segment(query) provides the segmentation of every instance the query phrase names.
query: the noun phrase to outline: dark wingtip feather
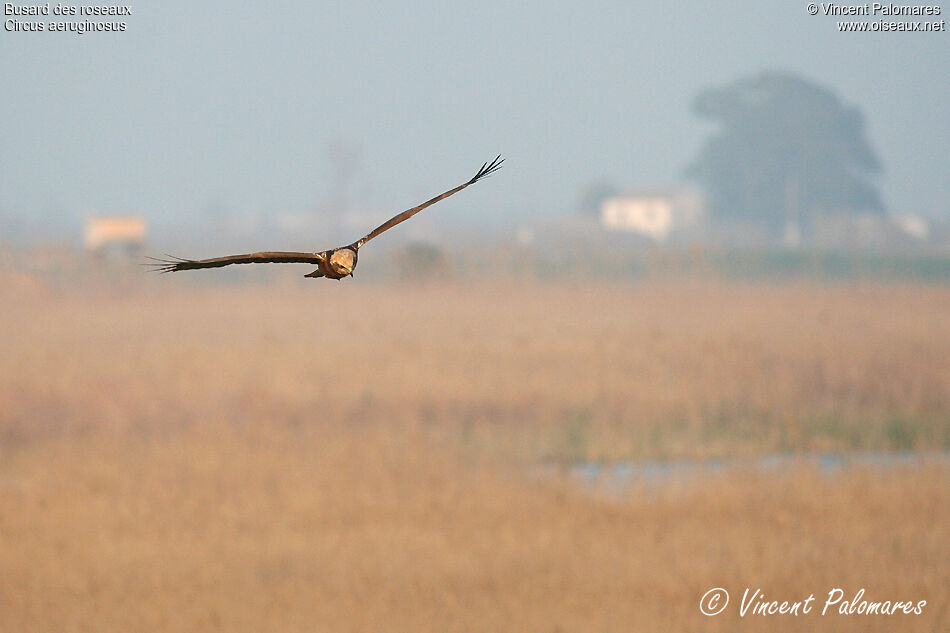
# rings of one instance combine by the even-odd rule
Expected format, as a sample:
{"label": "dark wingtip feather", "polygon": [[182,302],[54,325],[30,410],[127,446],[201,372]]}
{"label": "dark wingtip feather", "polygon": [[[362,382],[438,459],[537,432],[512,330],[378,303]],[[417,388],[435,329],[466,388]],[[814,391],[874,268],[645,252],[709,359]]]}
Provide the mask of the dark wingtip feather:
{"label": "dark wingtip feather", "polygon": [[499,169],[500,169],[505,159],[499,154],[493,161],[484,163],[472,179],[469,184],[476,182],[481,179],[489,176]]}
{"label": "dark wingtip feather", "polygon": [[192,260],[185,259],[168,254],[164,254],[167,259],[146,256],[146,258],[153,261],[143,262],[141,265],[152,267],[152,272],[156,272],[162,274],[182,270],[181,264],[188,263]]}

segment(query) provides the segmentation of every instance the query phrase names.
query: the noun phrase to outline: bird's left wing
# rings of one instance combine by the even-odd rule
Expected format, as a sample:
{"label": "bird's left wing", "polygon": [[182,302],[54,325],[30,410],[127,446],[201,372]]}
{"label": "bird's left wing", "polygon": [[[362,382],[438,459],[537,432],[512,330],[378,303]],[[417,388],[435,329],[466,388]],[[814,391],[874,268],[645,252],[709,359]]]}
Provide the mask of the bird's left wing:
{"label": "bird's left wing", "polygon": [[351,248],[357,249],[370,240],[391,228],[403,222],[424,209],[458,192],[481,179],[488,176],[500,168],[504,161],[499,154],[492,162],[483,164],[475,176],[466,182],[417,206],[400,213],[381,225],[353,244]]}
{"label": "bird's left wing", "polygon": [[318,264],[325,260],[325,253],[287,252],[259,252],[257,253],[235,255],[201,260],[192,260],[166,255],[166,259],[148,257],[153,261],[146,264],[154,267],[155,271],[163,273],[206,268],[216,268],[234,264],[267,263],[305,263]]}

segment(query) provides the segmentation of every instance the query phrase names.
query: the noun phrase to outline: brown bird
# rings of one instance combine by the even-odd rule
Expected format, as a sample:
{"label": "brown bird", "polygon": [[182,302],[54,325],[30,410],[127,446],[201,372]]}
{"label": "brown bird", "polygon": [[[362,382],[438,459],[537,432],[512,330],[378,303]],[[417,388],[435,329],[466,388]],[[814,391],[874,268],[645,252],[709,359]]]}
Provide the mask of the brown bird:
{"label": "brown bird", "polygon": [[492,162],[483,164],[474,177],[468,181],[417,206],[398,214],[363,237],[350,245],[315,253],[297,252],[262,252],[229,256],[200,260],[192,260],[169,256],[170,259],[148,258],[154,261],[148,264],[159,272],[171,272],[196,269],[221,267],[233,264],[266,263],[309,263],[316,264],[318,268],[305,276],[313,278],[324,277],[338,280],[348,276],[352,276],[357,264],[359,250],[364,244],[391,228],[403,222],[424,209],[456,193],[498,170],[504,161],[499,154]]}

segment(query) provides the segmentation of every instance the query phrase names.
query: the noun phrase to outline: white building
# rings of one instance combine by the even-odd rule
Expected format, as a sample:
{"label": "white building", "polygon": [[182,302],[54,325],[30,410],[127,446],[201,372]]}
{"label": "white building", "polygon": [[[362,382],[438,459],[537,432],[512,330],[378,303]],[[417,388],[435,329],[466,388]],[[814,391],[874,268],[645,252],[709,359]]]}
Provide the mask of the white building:
{"label": "white building", "polygon": [[601,205],[601,222],[606,229],[635,232],[644,235],[658,242],[665,241],[674,231],[697,227],[702,223],[705,213],[703,197],[695,192],[674,190],[662,192],[629,194],[607,199]]}
{"label": "white building", "polygon": [[130,254],[137,252],[143,248],[145,243],[145,220],[140,217],[90,217],[86,218],[84,242],[86,250],[92,253],[101,254],[110,250],[115,250]]}

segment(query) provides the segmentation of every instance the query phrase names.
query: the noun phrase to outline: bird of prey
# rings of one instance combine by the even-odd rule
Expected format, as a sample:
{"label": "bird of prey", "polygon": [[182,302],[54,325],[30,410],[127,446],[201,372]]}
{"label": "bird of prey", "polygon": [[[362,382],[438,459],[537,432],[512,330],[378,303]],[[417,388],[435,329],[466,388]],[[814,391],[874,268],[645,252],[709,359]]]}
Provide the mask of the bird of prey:
{"label": "bird of prey", "polygon": [[339,280],[352,275],[357,264],[359,249],[370,240],[397,225],[407,220],[424,209],[456,193],[498,170],[504,161],[499,154],[492,162],[486,162],[470,180],[417,206],[396,215],[354,243],[337,248],[314,253],[302,252],[261,252],[197,260],[184,259],[172,256],[168,259],[148,258],[154,260],[149,263],[157,272],[173,272],[196,269],[221,267],[233,264],[268,263],[312,263],[318,268],[304,277],[313,278],[323,277]]}

